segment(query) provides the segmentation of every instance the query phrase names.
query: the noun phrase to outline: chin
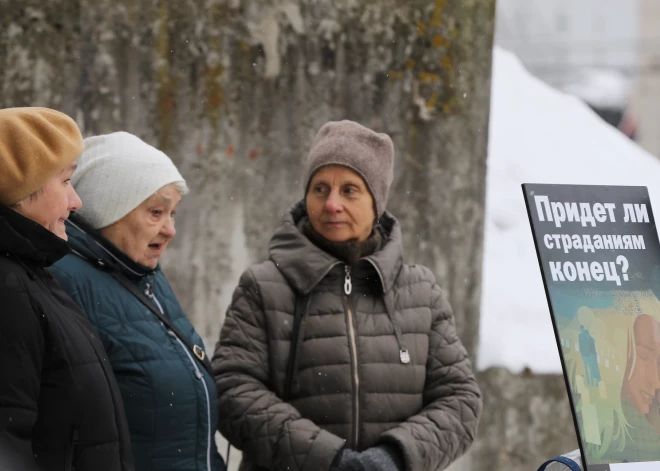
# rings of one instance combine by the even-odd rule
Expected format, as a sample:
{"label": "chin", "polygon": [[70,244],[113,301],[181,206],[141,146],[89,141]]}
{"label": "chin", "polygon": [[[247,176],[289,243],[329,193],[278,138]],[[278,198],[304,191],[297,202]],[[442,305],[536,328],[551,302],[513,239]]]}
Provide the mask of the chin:
{"label": "chin", "polygon": [[351,239],[350,234],[345,234],[342,230],[341,232],[337,231],[338,232],[332,231],[328,231],[324,232],[319,232],[324,238],[330,241],[338,243],[344,242]]}
{"label": "chin", "polygon": [[159,259],[149,259],[142,262],[138,262],[142,265],[149,268],[154,269],[158,266],[159,260]]}
{"label": "chin", "polygon": [[340,236],[336,234],[322,234],[324,238],[332,242],[339,243],[340,243],[344,242],[348,240],[348,237]]}
{"label": "chin", "polygon": [[68,241],[68,236],[66,232],[67,231],[57,231],[53,233],[65,241]]}

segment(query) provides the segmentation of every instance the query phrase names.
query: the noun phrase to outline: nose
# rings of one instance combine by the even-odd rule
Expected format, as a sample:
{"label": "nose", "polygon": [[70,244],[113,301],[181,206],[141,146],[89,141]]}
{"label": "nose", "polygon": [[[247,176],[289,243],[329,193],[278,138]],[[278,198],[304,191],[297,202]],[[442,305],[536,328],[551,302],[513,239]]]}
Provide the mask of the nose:
{"label": "nose", "polygon": [[170,239],[174,238],[176,234],[175,223],[174,219],[171,216],[167,221],[162,227],[161,230],[161,234],[166,237]]}
{"label": "nose", "polygon": [[340,200],[339,196],[336,191],[331,191],[328,196],[325,202],[325,208],[327,212],[333,213],[340,212],[343,207]]}
{"label": "nose", "polygon": [[83,205],[83,203],[75,190],[71,185],[70,188],[70,192],[68,200],[69,208],[68,206],[68,211],[73,212],[74,212],[80,209]]}

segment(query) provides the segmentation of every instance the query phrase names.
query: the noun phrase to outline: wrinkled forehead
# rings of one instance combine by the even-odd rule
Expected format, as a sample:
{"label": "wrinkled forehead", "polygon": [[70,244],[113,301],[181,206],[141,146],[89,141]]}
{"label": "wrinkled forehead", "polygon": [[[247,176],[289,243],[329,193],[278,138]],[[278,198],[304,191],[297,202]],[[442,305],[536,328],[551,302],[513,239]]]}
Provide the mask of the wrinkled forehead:
{"label": "wrinkled forehead", "polygon": [[143,202],[146,204],[156,204],[161,205],[172,206],[177,205],[180,201],[182,197],[182,191],[173,183],[164,186],[158,190]]}
{"label": "wrinkled forehead", "polygon": [[330,164],[321,167],[314,173],[310,181],[311,184],[316,184],[321,183],[341,185],[352,184],[366,185],[365,181],[359,173],[347,166],[336,164]]}
{"label": "wrinkled forehead", "polygon": [[61,174],[66,172],[70,172],[72,173],[76,170],[78,166],[77,161],[75,161],[73,162],[62,169],[59,173]]}

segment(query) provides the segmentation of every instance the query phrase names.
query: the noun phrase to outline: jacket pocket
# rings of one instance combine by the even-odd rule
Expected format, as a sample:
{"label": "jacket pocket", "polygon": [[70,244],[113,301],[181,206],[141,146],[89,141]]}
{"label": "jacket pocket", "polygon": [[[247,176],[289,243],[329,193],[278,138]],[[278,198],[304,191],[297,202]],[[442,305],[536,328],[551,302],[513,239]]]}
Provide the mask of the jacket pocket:
{"label": "jacket pocket", "polygon": [[74,463],[74,459],[79,440],[79,430],[77,425],[74,425],[72,429],[71,437],[67,445],[65,453],[65,462],[64,471],[75,471]]}

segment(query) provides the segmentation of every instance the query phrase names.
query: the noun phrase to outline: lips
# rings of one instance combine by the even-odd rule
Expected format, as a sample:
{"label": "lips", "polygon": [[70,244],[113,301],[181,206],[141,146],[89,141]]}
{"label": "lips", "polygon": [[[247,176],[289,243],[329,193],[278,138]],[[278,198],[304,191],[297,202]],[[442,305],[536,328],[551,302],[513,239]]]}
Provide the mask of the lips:
{"label": "lips", "polygon": [[640,395],[641,395],[643,400],[648,403],[650,404],[653,401],[654,397],[654,396],[649,393],[645,391],[640,390]]}

